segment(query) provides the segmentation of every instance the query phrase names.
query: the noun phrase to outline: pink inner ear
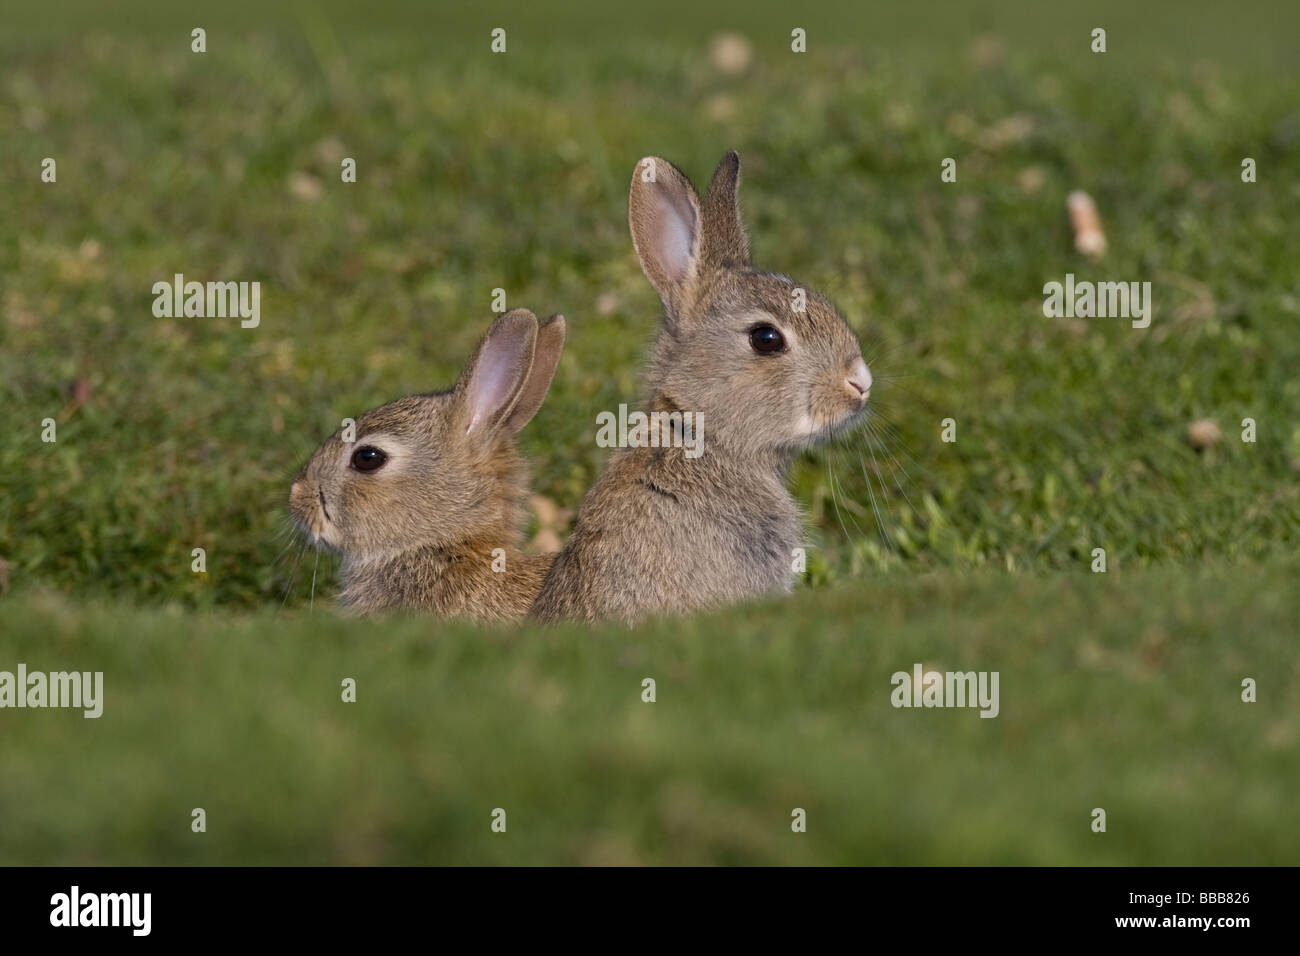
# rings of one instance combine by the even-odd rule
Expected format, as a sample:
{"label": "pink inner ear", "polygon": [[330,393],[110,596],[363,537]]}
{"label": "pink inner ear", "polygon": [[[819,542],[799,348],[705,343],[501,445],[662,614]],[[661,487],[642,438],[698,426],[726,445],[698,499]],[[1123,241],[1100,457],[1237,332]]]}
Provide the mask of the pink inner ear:
{"label": "pink inner ear", "polygon": [[673,281],[681,283],[689,274],[696,229],[696,214],[686,197],[674,196],[661,189],[657,190],[655,216],[651,228],[651,241],[654,248],[658,250],[661,263],[667,275]]}
{"label": "pink inner ear", "polygon": [[471,431],[480,421],[493,419],[511,397],[523,376],[524,350],[527,343],[525,336],[502,336],[506,341],[491,339],[486,343],[471,379],[468,395],[471,419],[466,431]]}

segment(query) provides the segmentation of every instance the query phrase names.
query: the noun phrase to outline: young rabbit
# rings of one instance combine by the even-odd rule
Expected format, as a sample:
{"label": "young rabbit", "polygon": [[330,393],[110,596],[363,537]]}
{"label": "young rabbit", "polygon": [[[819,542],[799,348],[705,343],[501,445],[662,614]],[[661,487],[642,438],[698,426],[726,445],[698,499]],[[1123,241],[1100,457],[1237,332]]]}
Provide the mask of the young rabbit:
{"label": "young rabbit", "polygon": [[718,166],[704,201],[681,171],[660,158],[642,159],[631,181],[629,217],[632,239],[644,273],[661,298],[665,315],[648,370],[649,399],[644,411],[694,412],[704,434],[693,455],[687,447],[631,447],[613,452],[605,472],[584,500],[572,537],[551,568],[531,614],[539,620],[618,618],[630,623],[654,612],[680,613],[792,589],[794,552],[802,540],[800,513],[783,480],[795,453],[855,423],[865,412],[872,380],[855,337],[829,300],[784,276],[753,269],[738,210],[739,157],[730,151]]}
{"label": "young rabbit", "polygon": [[524,618],[555,555],[525,555],[518,550],[526,471],[512,438],[538,411],[550,386],[563,346],[566,325],[559,315],[540,325],[532,312],[519,308],[496,318],[456,386],[448,391],[398,399],[356,418],[354,442],[344,442],[341,430],[325,441],[297,476],[290,493],[291,514],[315,544],[342,554],[342,604],[359,612],[406,608],[489,621]]}

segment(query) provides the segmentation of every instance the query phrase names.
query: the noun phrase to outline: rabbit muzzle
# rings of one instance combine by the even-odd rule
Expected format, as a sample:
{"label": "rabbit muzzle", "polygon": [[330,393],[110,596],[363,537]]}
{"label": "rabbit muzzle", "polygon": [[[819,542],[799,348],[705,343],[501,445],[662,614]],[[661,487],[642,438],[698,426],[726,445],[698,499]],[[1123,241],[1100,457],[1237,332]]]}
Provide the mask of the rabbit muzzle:
{"label": "rabbit muzzle", "polygon": [[290,502],[290,512],[295,522],[309,537],[312,544],[318,547],[322,545],[332,550],[338,550],[339,546],[333,525],[329,516],[328,505],[323,491],[316,482],[309,478],[300,478],[291,485]]}

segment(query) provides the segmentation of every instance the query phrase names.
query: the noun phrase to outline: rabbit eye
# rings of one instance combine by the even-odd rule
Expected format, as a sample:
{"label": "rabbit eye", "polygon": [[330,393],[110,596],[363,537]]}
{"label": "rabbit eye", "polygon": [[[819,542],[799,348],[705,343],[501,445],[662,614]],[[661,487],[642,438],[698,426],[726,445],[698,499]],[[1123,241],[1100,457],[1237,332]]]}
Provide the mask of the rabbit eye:
{"label": "rabbit eye", "polygon": [[762,324],[753,328],[750,332],[750,344],[755,351],[761,354],[774,354],[781,351],[785,348],[785,341],[781,332],[775,327],[769,324]]}
{"label": "rabbit eye", "polygon": [[372,446],[363,446],[354,452],[351,459],[352,467],[361,472],[372,472],[377,470],[385,464],[387,457],[382,451]]}

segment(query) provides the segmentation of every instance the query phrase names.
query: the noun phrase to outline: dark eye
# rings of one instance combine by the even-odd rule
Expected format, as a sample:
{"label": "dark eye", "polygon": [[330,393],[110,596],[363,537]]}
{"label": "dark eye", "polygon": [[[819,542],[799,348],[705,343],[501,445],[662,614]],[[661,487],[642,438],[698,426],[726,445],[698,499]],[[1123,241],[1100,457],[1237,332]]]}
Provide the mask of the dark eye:
{"label": "dark eye", "polygon": [[782,351],[785,347],[785,341],[781,332],[775,327],[769,324],[761,324],[752,329],[750,333],[750,344],[755,351],[761,354],[772,354]]}
{"label": "dark eye", "polygon": [[385,464],[387,457],[383,452],[372,446],[363,446],[352,453],[351,464],[357,470],[363,472],[374,472]]}

